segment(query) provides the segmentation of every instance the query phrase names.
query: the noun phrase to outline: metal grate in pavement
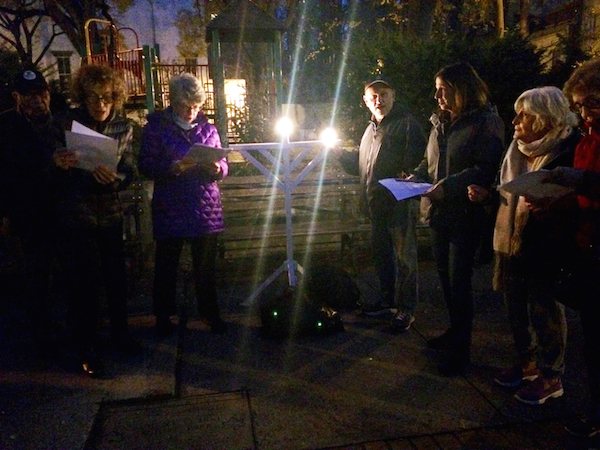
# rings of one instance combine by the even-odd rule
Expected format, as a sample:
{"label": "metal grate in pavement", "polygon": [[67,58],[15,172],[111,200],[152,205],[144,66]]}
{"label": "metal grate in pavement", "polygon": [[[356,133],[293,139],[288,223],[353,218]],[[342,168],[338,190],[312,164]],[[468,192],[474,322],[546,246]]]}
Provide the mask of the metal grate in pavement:
{"label": "metal grate in pavement", "polygon": [[240,449],[252,449],[256,448],[248,395],[246,391],[238,391],[181,398],[165,398],[109,402],[102,403],[89,438],[85,446],[85,450],[102,449],[161,449],[172,448],[180,449],[189,448],[219,450]]}

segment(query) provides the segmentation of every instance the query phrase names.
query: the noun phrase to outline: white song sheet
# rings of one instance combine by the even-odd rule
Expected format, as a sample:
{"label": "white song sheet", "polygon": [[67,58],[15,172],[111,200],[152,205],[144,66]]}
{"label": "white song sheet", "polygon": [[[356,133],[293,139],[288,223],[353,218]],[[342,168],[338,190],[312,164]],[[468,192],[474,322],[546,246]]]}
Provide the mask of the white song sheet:
{"label": "white song sheet", "polygon": [[498,188],[517,195],[526,197],[528,199],[533,201],[545,199],[557,199],[575,192],[575,188],[560,185],[546,181],[548,177],[548,170],[538,170],[540,171],[528,172],[520,175],[511,181],[499,186]]}
{"label": "white song sheet", "polygon": [[227,156],[231,149],[226,149],[207,146],[200,144],[193,144],[190,150],[186,156],[193,158],[196,163],[200,164],[207,163],[216,162]]}
{"label": "white song sheet", "polygon": [[78,159],[77,163],[75,167],[93,172],[98,166],[102,165],[115,172],[117,171],[118,157],[118,146],[116,140],[95,131],[73,120],[71,131],[65,131],[66,145],[68,149],[75,151]]}
{"label": "white song sheet", "polygon": [[379,179],[379,183],[388,189],[394,196],[397,201],[400,201],[415,197],[422,195],[430,189],[433,185],[429,183],[426,183],[410,181],[394,178]]}

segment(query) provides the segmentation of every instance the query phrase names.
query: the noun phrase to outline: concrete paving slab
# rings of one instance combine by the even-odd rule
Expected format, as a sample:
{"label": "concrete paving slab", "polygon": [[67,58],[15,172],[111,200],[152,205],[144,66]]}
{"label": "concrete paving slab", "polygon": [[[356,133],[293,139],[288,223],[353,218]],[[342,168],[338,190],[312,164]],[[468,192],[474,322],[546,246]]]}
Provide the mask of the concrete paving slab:
{"label": "concrete paving slab", "polygon": [[[539,408],[522,405],[512,398],[512,392],[495,387],[491,380],[496,371],[510,364],[513,357],[512,342],[501,297],[489,290],[490,266],[477,268],[473,279],[476,300],[472,363],[463,377],[441,378],[436,372],[437,353],[426,348],[426,340],[441,333],[447,326],[447,315],[432,261],[421,261],[421,300],[414,325],[407,333],[391,334],[387,320],[370,319],[347,310],[342,315],[346,330],[339,334],[279,341],[262,336],[256,309],[239,307],[253,287],[233,263],[219,277],[219,290],[229,331],[226,335],[213,335],[205,323],[195,318],[194,304],[189,287],[182,288],[181,311],[189,316],[178,334],[166,340],[155,337],[149,292],[137,295],[130,307],[132,333],[146,349],[141,357],[125,358],[106,346],[109,377],[103,380],[91,380],[61,364],[41,365],[27,337],[25,317],[19,312],[2,310],[0,316],[0,433],[0,448],[83,448],[94,421],[100,421],[99,405],[144,403],[146,407],[158,398],[176,401],[242,391],[247,393],[253,435],[252,448],[268,449],[367,448],[456,448],[456,441],[463,449],[575,449],[581,442],[567,436],[561,423],[583,409],[586,397],[580,334],[576,315],[571,314],[564,397]],[[376,298],[373,268],[364,265],[359,278],[364,300]],[[216,440],[230,442],[224,427],[214,426]],[[583,441],[585,448],[600,447],[600,438]],[[275,284],[269,293],[277,292],[281,284]]]}
{"label": "concrete paving slab", "polygon": [[256,433],[260,448],[318,448],[367,439],[385,438],[390,439],[410,433],[427,433],[498,424],[498,416],[487,400],[461,377],[448,379],[437,376],[434,365],[423,349],[425,340],[417,333],[394,334],[371,327],[372,319],[354,317],[354,323],[347,324],[345,332],[323,337],[309,337],[280,341],[262,337],[258,329],[244,329],[234,325],[226,337],[211,334],[199,321],[190,321],[182,346],[182,393],[217,392],[229,389],[247,389],[251,396],[256,424]]}
{"label": "concrete paving slab", "polygon": [[[80,391],[70,392],[43,403],[30,402],[29,405],[24,405],[20,402],[8,406],[4,405],[0,407],[0,449],[76,449],[83,448],[89,434],[98,409],[97,398],[90,398],[87,392]],[[34,399],[31,392],[27,392],[30,401]],[[5,380],[0,380],[3,385]],[[75,409],[72,405],[78,405]],[[52,382],[56,380],[45,380]]]}
{"label": "concrete paving slab", "polygon": [[213,450],[248,449],[255,448],[248,396],[243,392],[231,392],[181,398],[148,399],[143,401],[101,403],[96,423],[85,448],[90,450],[101,449],[145,450],[154,448],[159,449],[209,449]]}

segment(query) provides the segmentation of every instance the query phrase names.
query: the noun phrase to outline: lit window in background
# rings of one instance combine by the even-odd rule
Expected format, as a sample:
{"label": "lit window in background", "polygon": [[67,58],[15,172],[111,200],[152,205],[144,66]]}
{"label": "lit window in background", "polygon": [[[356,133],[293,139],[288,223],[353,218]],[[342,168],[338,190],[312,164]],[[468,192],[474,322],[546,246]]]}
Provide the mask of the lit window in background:
{"label": "lit window in background", "polygon": [[228,135],[232,138],[234,143],[240,136],[240,132],[245,128],[248,118],[247,102],[246,81],[245,79],[226,79],[224,82],[224,87],[228,125]]}

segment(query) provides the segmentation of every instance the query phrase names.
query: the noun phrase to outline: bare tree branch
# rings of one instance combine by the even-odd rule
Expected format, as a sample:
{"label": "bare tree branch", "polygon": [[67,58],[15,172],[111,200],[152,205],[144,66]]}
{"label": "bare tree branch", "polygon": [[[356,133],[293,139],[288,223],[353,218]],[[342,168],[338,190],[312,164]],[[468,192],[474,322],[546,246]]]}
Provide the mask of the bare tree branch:
{"label": "bare tree branch", "polygon": [[50,48],[55,38],[61,35],[66,34],[62,31],[57,31],[58,27],[55,25],[53,25],[53,33],[49,40],[40,53],[40,54],[36,60],[34,61],[34,65],[38,66],[37,65],[41,60],[43,56]]}

